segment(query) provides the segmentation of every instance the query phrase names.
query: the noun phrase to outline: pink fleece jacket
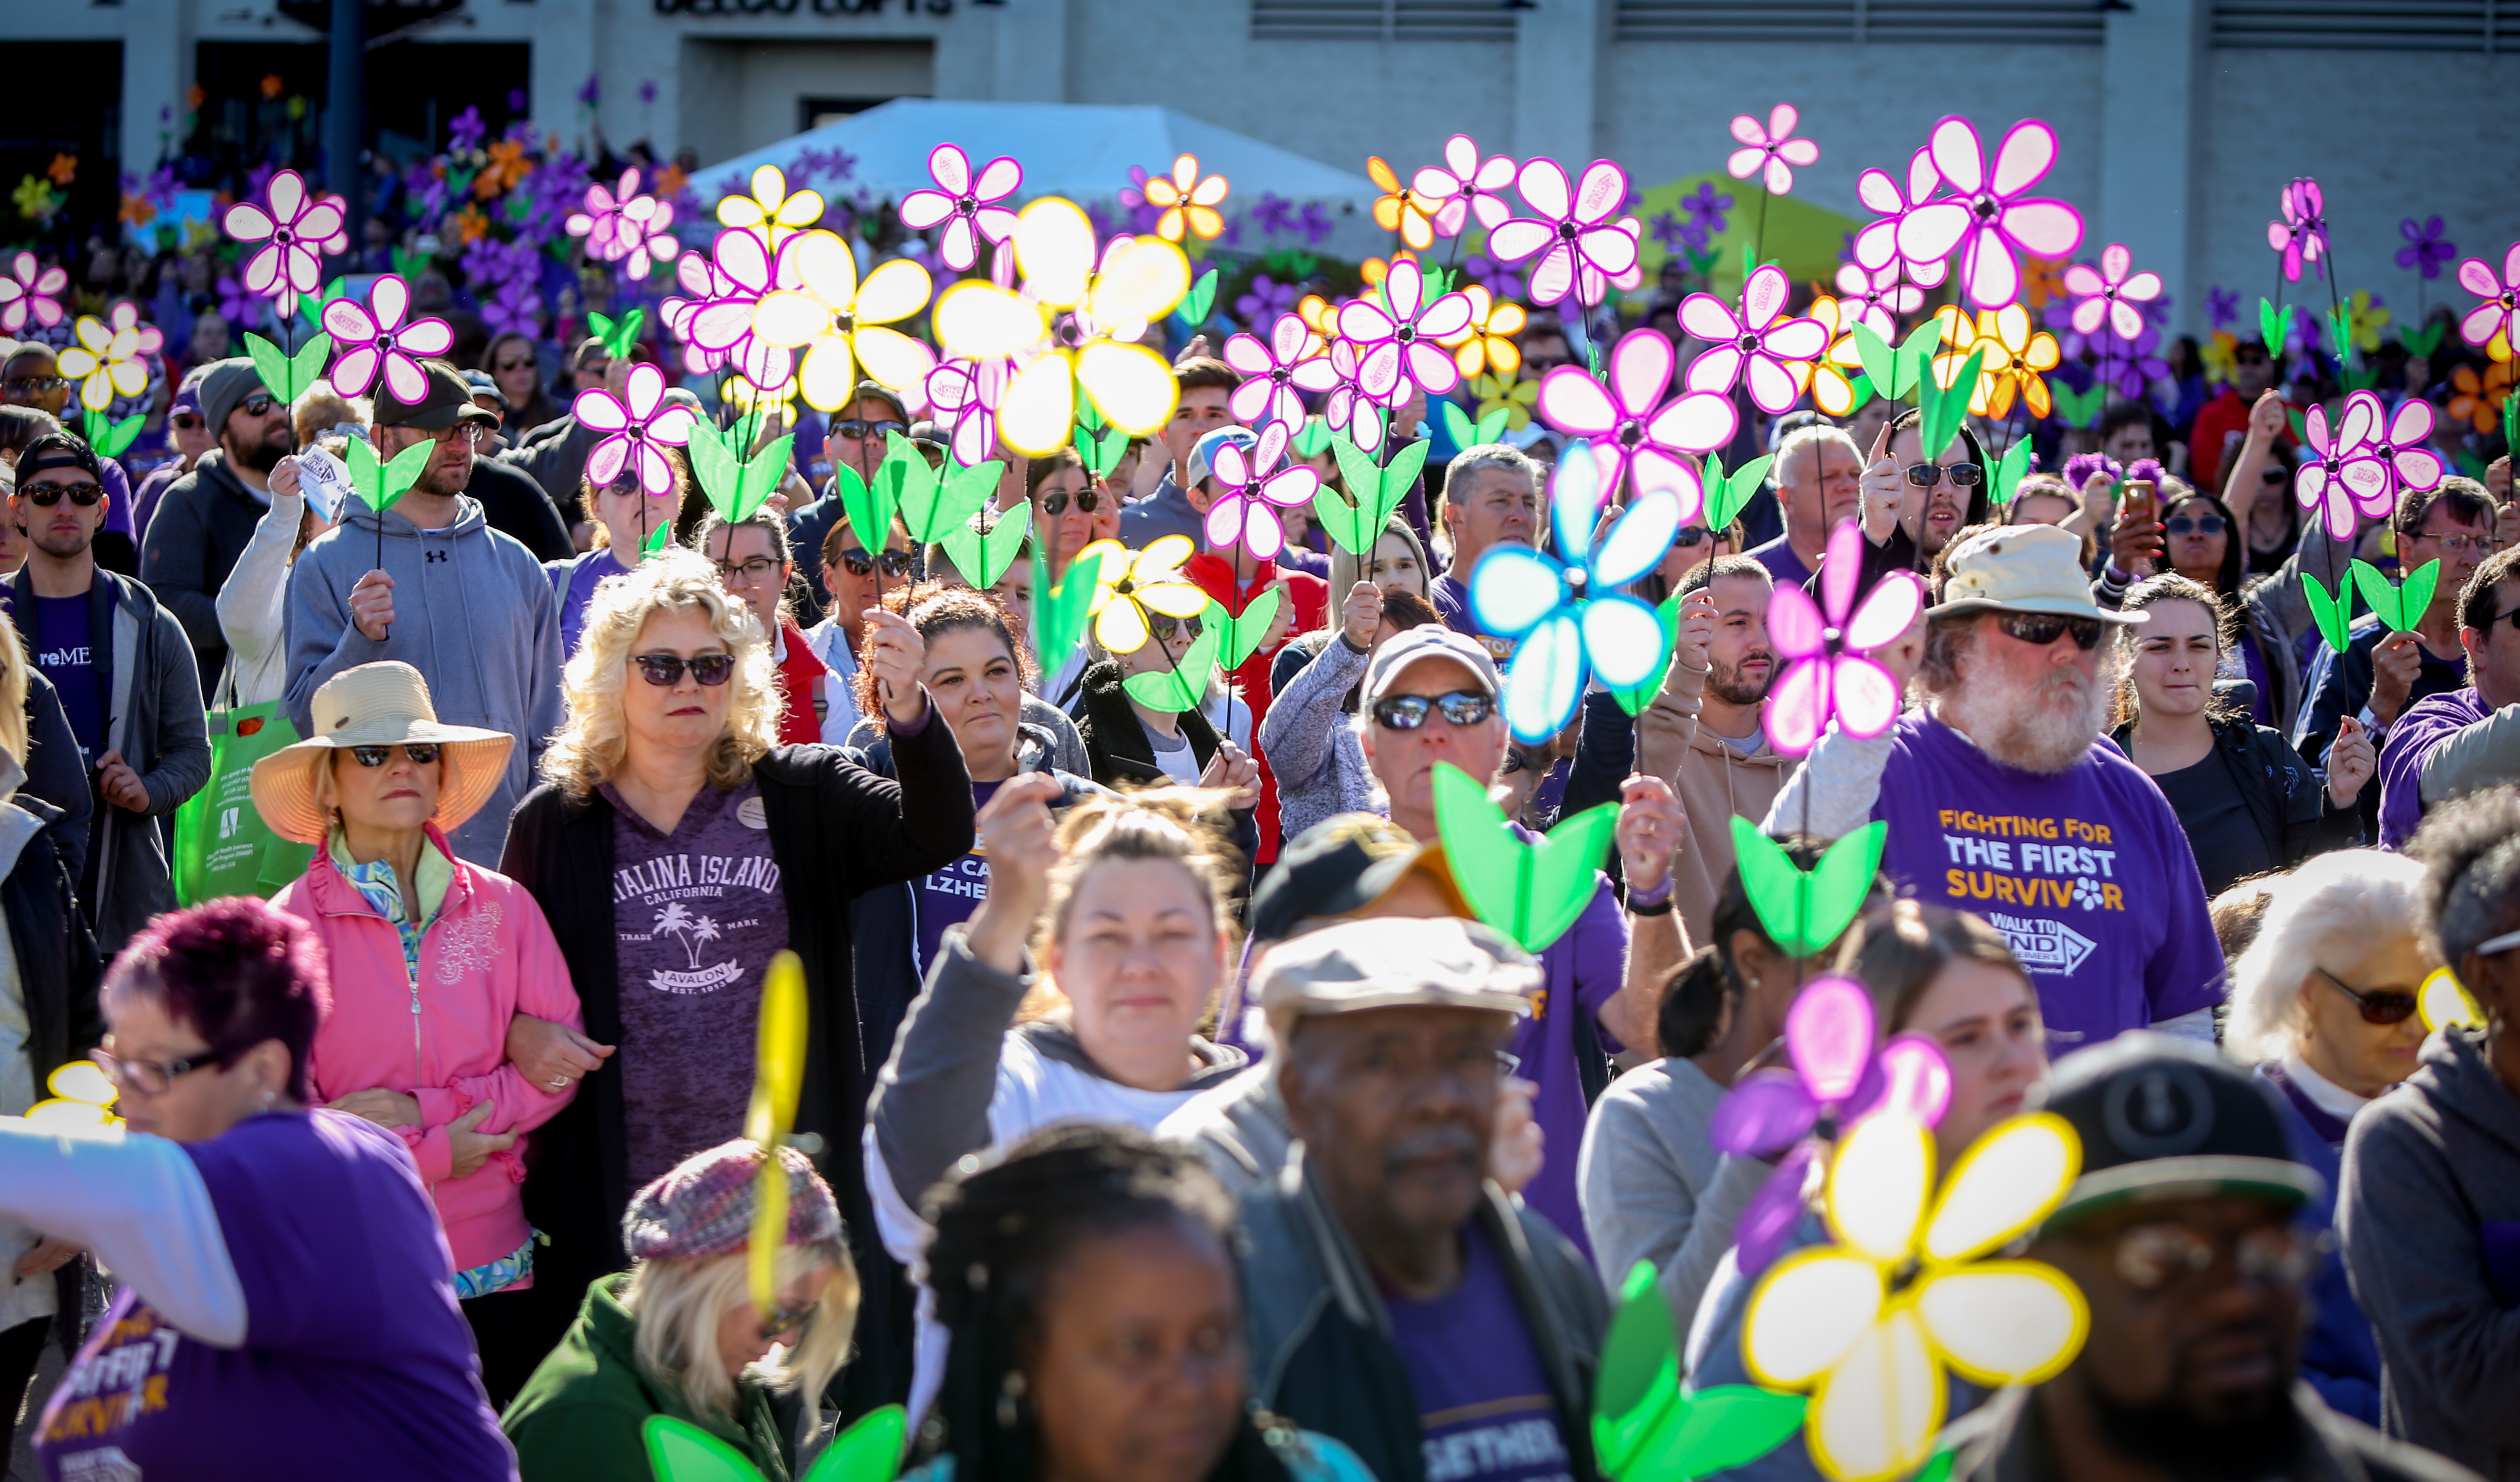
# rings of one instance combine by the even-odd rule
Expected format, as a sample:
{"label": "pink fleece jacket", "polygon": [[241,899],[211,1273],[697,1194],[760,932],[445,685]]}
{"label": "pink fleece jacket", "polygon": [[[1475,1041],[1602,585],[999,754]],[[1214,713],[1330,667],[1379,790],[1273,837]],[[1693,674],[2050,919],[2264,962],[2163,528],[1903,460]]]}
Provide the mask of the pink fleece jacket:
{"label": "pink fleece jacket", "polygon": [[421,1106],[421,1125],[394,1128],[409,1145],[434,1200],[458,1273],[515,1253],[531,1235],[521,1206],[522,1144],[493,1154],[472,1174],[454,1179],[448,1126],[486,1100],[494,1108],[475,1130],[489,1134],[528,1132],[558,1114],[575,1093],[533,1084],[506,1059],[505,1037],[518,1012],[583,1029],[581,1007],[551,929],[536,902],[517,881],[455,857],[443,834],[431,826],[428,839],[453,862],[453,880],[422,942],[418,985],[409,978],[398,932],[334,866],[328,850],[318,848],[307,873],[274,898],[272,905],[309,923],[321,941],[329,965],[332,1003],[313,1043],[308,1069],[314,1100],[320,1105],[363,1090],[385,1089],[412,1095]]}

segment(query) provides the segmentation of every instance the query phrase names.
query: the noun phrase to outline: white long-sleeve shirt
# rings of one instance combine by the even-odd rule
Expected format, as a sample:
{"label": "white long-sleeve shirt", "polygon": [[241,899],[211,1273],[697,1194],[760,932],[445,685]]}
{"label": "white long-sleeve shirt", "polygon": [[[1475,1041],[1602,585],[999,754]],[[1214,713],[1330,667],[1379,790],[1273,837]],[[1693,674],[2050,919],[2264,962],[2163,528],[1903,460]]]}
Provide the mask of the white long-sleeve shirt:
{"label": "white long-sleeve shirt", "polygon": [[215,612],[230,651],[227,669],[213,694],[203,697],[211,706],[263,704],[284,698],[288,676],[285,611],[291,553],[294,547],[306,506],[303,495],[275,493],[215,600]]}

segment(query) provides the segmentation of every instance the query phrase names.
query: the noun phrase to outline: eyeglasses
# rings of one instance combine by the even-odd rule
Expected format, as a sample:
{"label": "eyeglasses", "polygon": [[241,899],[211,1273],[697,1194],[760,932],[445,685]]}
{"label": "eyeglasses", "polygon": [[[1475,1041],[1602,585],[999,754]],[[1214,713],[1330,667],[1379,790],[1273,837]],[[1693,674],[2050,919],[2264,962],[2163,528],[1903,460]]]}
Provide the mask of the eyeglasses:
{"label": "eyeglasses", "polygon": [[484,424],[467,421],[459,423],[449,427],[429,434],[431,440],[442,442],[458,442],[477,447],[481,443],[496,437],[493,429]]}
{"label": "eyeglasses", "polygon": [[239,404],[238,410],[249,417],[264,417],[280,404],[276,398],[266,393],[254,393]]}
{"label": "eyeglasses", "polygon": [[782,563],[771,557],[753,557],[741,561],[718,561],[714,564],[723,581],[733,582],[739,578],[749,584],[771,579]]}
{"label": "eyeglasses", "polygon": [[2178,516],[2166,520],[2166,528],[2169,533],[2182,536],[2193,534],[2216,535],[2225,533],[2226,523],[2218,514],[2199,516]]}
{"label": "eyeglasses", "polygon": [[1203,633],[1202,619],[1198,617],[1180,618],[1158,613],[1148,613],[1149,629],[1158,640],[1167,644],[1175,641],[1176,635],[1181,634],[1194,641]]}
{"label": "eyeglasses", "polygon": [[[863,577],[875,571],[878,562],[878,559],[870,557],[864,550],[843,550],[839,555],[840,563],[852,575]],[[885,551],[879,558],[880,566],[886,575],[896,577],[908,576],[913,566],[913,557],[907,552]]]}
{"label": "eyeglasses", "polygon": [[82,509],[95,507],[104,496],[104,488],[93,480],[71,483],[31,483],[24,486],[20,491],[28,502],[40,508],[51,508],[67,495],[72,505]]}
{"label": "eyeglasses", "polygon": [[2412,994],[2379,991],[2358,991],[2322,968],[2314,968],[2321,977],[2357,1004],[2363,1021],[2377,1025],[2394,1025],[2404,1021],[2417,1011],[2418,999]]}
{"label": "eyeglasses", "polygon": [[2277,465],[2268,465],[2262,469],[2261,476],[2262,482],[2268,485],[2278,485],[2288,481],[2291,472],[2286,469]]}
{"label": "eyeglasses", "polygon": [[2479,630],[2490,634],[2493,628],[2508,621],[2515,630],[2520,630],[2520,607],[2515,607],[2494,615]]}
{"label": "eyeglasses", "polygon": [[833,435],[862,441],[882,439],[887,432],[908,433],[908,425],[898,421],[869,421],[858,419],[846,419],[831,424]]}
{"label": "eyeglasses", "polygon": [[68,387],[70,383],[67,378],[57,377],[10,378],[0,382],[0,391],[12,396],[34,394]]}
{"label": "eyeglasses", "polygon": [[535,368],[536,362],[530,358],[520,360],[505,360],[495,363],[493,367],[494,374],[506,374]]}
{"label": "eyeglasses", "polygon": [[2481,555],[2492,550],[2489,537],[2460,534],[2438,534],[2426,532],[2415,532],[2403,537],[2410,541],[2421,540],[2430,542],[2443,552],[2454,557],[2473,552]]}
{"label": "eyeglasses", "polygon": [[180,415],[169,415],[168,426],[177,430],[199,430],[204,426],[203,421],[199,416]]}
{"label": "eyeglasses", "polygon": [[1984,479],[1984,470],[1976,464],[1961,464],[1946,467],[1931,463],[1921,463],[1907,467],[1905,473],[1910,484],[1928,489],[1935,487],[1947,477],[1956,489],[1976,488]]}
{"label": "eyeglasses", "polygon": [[1706,543],[1714,537],[1714,532],[1702,525],[1688,525],[1681,528],[1674,537],[1673,544],[1674,549],[1693,547]]}
{"label": "eyeglasses", "polygon": [[820,1299],[801,1299],[793,1302],[783,1302],[762,1313],[758,1335],[762,1341],[767,1342],[808,1324],[820,1309]]}
{"label": "eyeglasses", "polygon": [[2088,651],[2096,647],[2104,626],[2099,618],[2057,614],[1998,611],[1998,626],[2007,636],[2036,647],[2050,646],[2060,637],[2070,634],[2079,649]]}
{"label": "eyeglasses", "polygon": [[729,683],[736,664],[735,656],[725,653],[700,654],[688,659],[669,653],[634,654],[631,661],[638,666],[649,684],[660,688],[671,688],[679,683],[687,668],[696,683],[704,687],[717,687]]}
{"label": "eyeglasses", "polygon": [[1040,496],[1043,512],[1050,516],[1058,516],[1063,513],[1071,498],[1080,511],[1091,515],[1098,510],[1102,496],[1099,490],[1089,488],[1071,495],[1063,490],[1054,490]]}
{"label": "eyeglasses", "polygon": [[121,1058],[102,1050],[93,1050],[88,1055],[118,1091],[132,1091],[148,1096],[164,1095],[173,1082],[197,1070],[220,1063],[216,1052],[205,1051],[197,1055],[163,1061],[149,1061]]}
{"label": "eyeglasses", "polygon": [[2153,1292],[2212,1270],[2228,1248],[2240,1279],[2251,1282],[2295,1287],[2308,1279],[2323,1252],[2318,1238],[2289,1224],[2256,1227],[2233,1235],[2205,1232],[2188,1225],[2165,1221],[2132,1226],[2115,1236],[2115,1270],[2138,1291]]}
{"label": "eyeglasses", "polygon": [[1377,723],[1386,729],[1406,732],[1423,728],[1431,712],[1439,711],[1448,723],[1459,728],[1479,725],[1494,712],[1494,699],[1483,692],[1458,691],[1434,696],[1408,695],[1384,697],[1373,705],[1373,714]]}
{"label": "eyeglasses", "polygon": [[[347,748],[360,767],[372,769],[383,767],[388,763],[395,747],[388,745],[360,745]],[[402,743],[400,749],[414,764],[424,766],[432,765],[438,761],[441,749],[439,743]]]}

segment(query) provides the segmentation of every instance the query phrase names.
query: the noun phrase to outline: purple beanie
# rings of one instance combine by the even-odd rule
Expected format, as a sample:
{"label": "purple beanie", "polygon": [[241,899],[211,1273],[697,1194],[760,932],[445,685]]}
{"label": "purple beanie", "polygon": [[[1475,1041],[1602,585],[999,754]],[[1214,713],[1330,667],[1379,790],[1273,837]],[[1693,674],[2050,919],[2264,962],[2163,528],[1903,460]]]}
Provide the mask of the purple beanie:
{"label": "purple beanie", "polygon": [[[635,1194],[623,1219],[624,1244],[635,1259],[703,1259],[743,1252],[749,1244],[762,1153],[759,1144],[742,1138],[690,1157]],[[796,1245],[837,1241],[844,1229],[832,1193],[802,1152],[784,1145],[778,1152],[788,1178],[788,1244]]]}

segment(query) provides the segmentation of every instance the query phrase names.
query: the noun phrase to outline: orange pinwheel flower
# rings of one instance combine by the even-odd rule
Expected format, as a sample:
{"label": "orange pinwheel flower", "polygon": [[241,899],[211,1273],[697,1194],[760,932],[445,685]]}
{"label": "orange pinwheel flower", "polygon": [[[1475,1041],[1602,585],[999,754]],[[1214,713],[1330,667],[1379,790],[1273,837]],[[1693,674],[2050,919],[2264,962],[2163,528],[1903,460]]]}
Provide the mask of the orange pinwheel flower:
{"label": "orange pinwheel flower", "polygon": [[1377,198],[1372,207],[1373,219],[1379,228],[1398,233],[1406,245],[1420,251],[1430,248],[1434,238],[1434,217],[1424,202],[1399,178],[1389,165],[1379,157],[1370,157],[1368,162],[1369,174],[1378,189],[1386,193]]}
{"label": "orange pinwheel flower", "polygon": [[2066,270],[2070,264],[2069,259],[2024,256],[2020,299],[2033,309],[2044,308],[2050,302],[2069,296],[2064,280]]}
{"label": "orange pinwheel flower", "polygon": [[498,140],[488,146],[488,159],[473,180],[473,194],[485,201],[515,186],[530,172],[533,163],[525,157],[524,144],[516,141]]}
{"label": "orange pinwheel flower", "polygon": [[1225,220],[1215,207],[1228,196],[1228,181],[1221,175],[1200,176],[1198,159],[1185,153],[1175,159],[1169,176],[1149,176],[1143,189],[1147,202],[1161,209],[1155,232],[1164,240],[1178,244],[1190,236],[1211,241],[1222,234]]}
{"label": "orange pinwheel flower", "polygon": [[2448,415],[2453,421],[2465,419],[2480,432],[2491,432],[2498,427],[2502,406],[2512,393],[2513,364],[2508,361],[2491,363],[2481,379],[2471,367],[2460,364],[2452,373],[2452,396],[2448,405]]}

